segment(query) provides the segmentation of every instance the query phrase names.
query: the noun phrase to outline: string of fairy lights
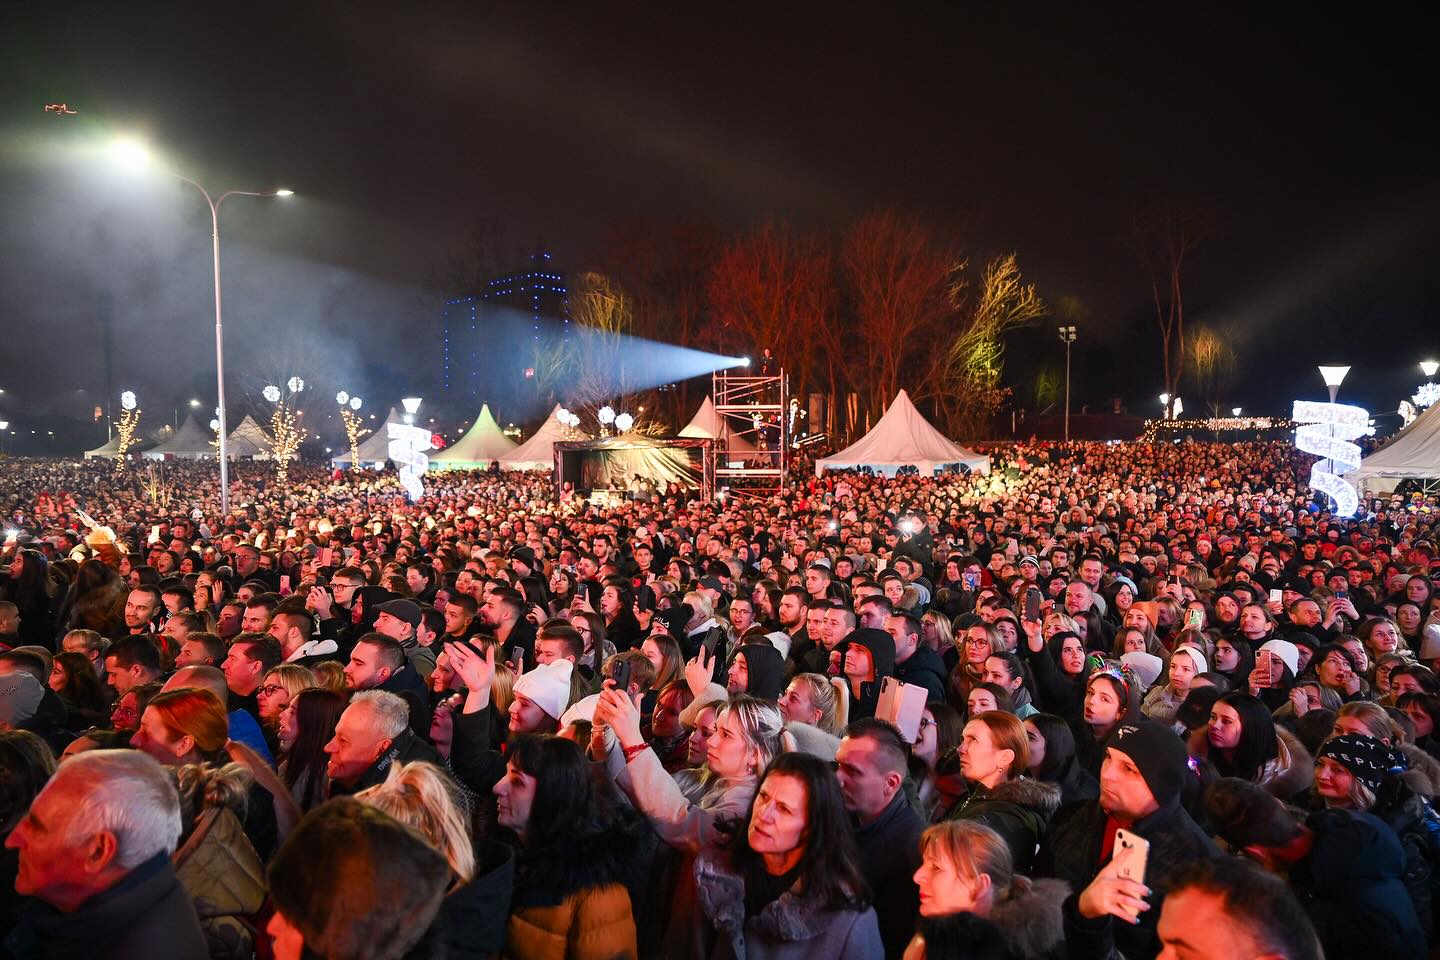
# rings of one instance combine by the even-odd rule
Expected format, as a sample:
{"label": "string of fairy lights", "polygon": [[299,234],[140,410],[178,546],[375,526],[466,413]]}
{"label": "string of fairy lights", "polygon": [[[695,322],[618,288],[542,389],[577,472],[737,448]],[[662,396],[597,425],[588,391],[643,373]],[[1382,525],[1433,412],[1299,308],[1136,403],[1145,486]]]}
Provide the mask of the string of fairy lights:
{"label": "string of fairy lights", "polygon": [[116,473],[122,472],[126,469],[128,451],[134,445],[136,432],[141,419],[141,414],[135,392],[126,390],[121,395],[122,414],[115,425],[117,454],[116,459]]}

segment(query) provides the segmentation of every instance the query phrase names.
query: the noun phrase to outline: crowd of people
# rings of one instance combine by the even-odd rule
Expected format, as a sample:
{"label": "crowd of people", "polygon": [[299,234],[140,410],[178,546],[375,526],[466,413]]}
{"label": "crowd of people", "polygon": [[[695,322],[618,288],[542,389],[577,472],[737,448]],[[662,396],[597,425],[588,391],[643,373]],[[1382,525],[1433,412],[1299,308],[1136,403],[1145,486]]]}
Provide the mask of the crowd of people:
{"label": "crowd of people", "polygon": [[167,464],[163,478],[107,463],[0,461],[0,500],[7,522],[0,580],[0,957],[779,958],[1425,957],[1437,939],[1440,875],[1440,580],[1435,503],[1415,495],[1366,501],[1356,518],[1337,518],[1305,486],[1310,461],[1285,442],[1227,444],[1020,444],[992,447],[990,475],[795,474],[785,494],[704,501],[676,490],[603,505],[555,488],[548,474],[451,473],[426,476],[424,496],[411,503],[392,474],[295,465],[284,488],[262,464],[234,468],[231,513],[222,516],[214,464]]}

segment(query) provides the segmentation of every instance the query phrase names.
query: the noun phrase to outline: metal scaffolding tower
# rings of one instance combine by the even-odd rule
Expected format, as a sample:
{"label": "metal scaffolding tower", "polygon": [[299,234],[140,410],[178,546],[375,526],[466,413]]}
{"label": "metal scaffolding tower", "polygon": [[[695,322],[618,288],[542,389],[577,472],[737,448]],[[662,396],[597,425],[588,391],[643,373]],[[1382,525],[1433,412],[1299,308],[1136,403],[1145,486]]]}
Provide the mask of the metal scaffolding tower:
{"label": "metal scaffolding tower", "polygon": [[714,463],[713,473],[717,490],[748,496],[769,496],[785,488],[792,426],[787,381],[783,369],[771,374],[756,375],[747,371],[719,370],[712,373],[712,397],[722,428],[713,449]]}

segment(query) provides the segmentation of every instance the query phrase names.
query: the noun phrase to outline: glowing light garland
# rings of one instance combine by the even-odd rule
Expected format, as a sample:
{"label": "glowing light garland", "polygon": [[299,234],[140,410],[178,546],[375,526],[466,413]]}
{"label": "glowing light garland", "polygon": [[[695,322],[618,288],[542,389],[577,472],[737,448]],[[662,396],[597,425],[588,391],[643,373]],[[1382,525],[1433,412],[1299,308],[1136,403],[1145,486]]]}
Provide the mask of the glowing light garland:
{"label": "glowing light garland", "polygon": [[388,456],[398,465],[400,482],[413,502],[425,494],[421,478],[428,468],[430,458],[422,452],[432,447],[431,433],[423,427],[391,422],[386,425],[389,439]]}
{"label": "glowing light garland", "polygon": [[122,472],[125,468],[127,460],[127,453],[134,442],[135,433],[141,418],[141,411],[135,404],[134,395],[127,392],[129,404],[122,412],[120,419],[116,424],[117,448],[116,473]]}
{"label": "glowing light garland", "polygon": [[1421,385],[1412,397],[1412,401],[1417,408],[1424,409],[1440,401],[1440,384],[1428,382]]}
{"label": "glowing light garland", "polygon": [[303,438],[303,431],[296,429],[298,416],[285,405],[279,405],[272,415],[272,453],[276,460],[276,476],[278,484],[282,487],[288,483],[288,468]]}
{"label": "glowing light garland", "polygon": [[1146,421],[1141,441],[1152,442],[1161,434],[1191,431],[1205,431],[1212,432],[1291,429],[1297,425],[1294,420],[1281,417],[1219,417],[1204,419],[1163,419]]}
{"label": "glowing light garland", "polygon": [[352,460],[351,469],[356,470],[361,468],[359,450],[362,428],[362,421],[360,416],[348,408],[341,408],[341,413],[350,449]]}
{"label": "glowing light garland", "polygon": [[1298,449],[1322,457],[1312,467],[1310,482],[1311,488],[1324,493],[1334,501],[1336,516],[1352,517],[1358,509],[1359,501],[1357,489],[1340,475],[1359,469],[1362,456],[1361,448],[1351,441],[1369,432],[1369,414],[1365,409],[1350,405],[1295,400],[1292,418],[1303,425],[1296,428],[1296,445]]}

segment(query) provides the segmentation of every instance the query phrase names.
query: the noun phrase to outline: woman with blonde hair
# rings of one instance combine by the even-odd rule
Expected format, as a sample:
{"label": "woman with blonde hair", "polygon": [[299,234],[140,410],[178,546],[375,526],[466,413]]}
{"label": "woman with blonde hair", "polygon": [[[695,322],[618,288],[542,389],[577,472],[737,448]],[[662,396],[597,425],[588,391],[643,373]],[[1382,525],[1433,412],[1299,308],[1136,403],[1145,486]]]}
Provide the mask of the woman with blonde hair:
{"label": "woman with blonde hair", "polygon": [[984,918],[998,927],[1013,956],[1027,960],[1063,955],[1064,935],[1062,907],[1070,892],[1065,882],[1055,879],[1032,880],[1016,872],[1009,846],[995,830],[976,820],[952,820],[929,827],[920,838],[922,862],[914,877],[920,896],[918,931],[905,957],[923,957],[933,948],[936,956],[947,955],[940,947],[945,940],[946,918],[968,913]]}
{"label": "woman with blonde hair", "polygon": [[315,675],[307,668],[296,664],[281,664],[268,671],[264,676],[256,694],[259,717],[262,724],[273,732],[278,726],[280,713],[300,691],[317,686]]}
{"label": "woman with blonde hair", "polygon": [[455,887],[462,886],[474,878],[476,864],[469,829],[456,798],[456,786],[439,768],[429,763],[419,761],[406,764],[393,764],[384,782],[368,788],[356,794],[357,799],[378,808],[397,820],[418,830],[447,860],[455,877]]}
{"label": "woman with blonde hair", "polygon": [[953,627],[951,619],[943,612],[937,609],[927,610],[921,618],[922,642],[936,653],[941,653],[952,643]]}
{"label": "woman with blonde hair", "polygon": [[323,661],[315,665],[313,672],[318,687],[336,692],[345,693],[346,689],[343,670],[344,665],[336,661]]}
{"label": "woman with blonde hair", "polygon": [[811,673],[796,674],[779,699],[778,704],[787,721],[805,723],[818,728],[836,737],[842,736],[849,719],[849,690],[843,678]]}

